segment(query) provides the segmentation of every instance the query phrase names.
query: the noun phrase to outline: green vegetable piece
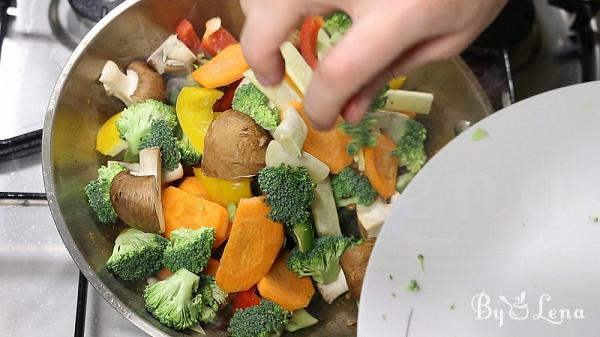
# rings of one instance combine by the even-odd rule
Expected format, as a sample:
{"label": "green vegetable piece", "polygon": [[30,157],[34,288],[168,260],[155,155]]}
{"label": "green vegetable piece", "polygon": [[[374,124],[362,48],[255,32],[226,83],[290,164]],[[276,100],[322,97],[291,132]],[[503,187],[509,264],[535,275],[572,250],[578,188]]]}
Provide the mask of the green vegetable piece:
{"label": "green vegetable piece", "polygon": [[398,157],[401,165],[406,166],[409,172],[416,173],[422,168],[426,161],[425,145],[425,141],[427,137],[427,131],[421,124],[413,120],[407,120],[405,124],[405,132],[398,142],[393,154]]}
{"label": "green vegetable piece", "polygon": [[268,107],[269,100],[266,95],[259,90],[254,84],[248,83],[238,88],[233,100],[232,105],[233,109],[243,113],[254,119],[257,124],[267,130],[274,130],[279,123],[279,109]]}
{"label": "green vegetable piece", "polygon": [[351,167],[347,167],[338,174],[331,178],[331,184],[335,200],[338,207],[344,207],[353,204],[359,204],[365,206],[370,206],[377,198],[378,194],[372,186],[366,177],[361,175]]}
{"label": "green vegetable piece", "polygon": [[272,301],[266,300],[262,300],[260,304],[249,308],[236,311],[230,321],[228,331],[231,337],[276,337],[281,335],[284,328],[288,323],[291,313]]}
{"label": "green vegetable piece", "polygon": [[120,134],[120,137],[128,142],[129,148],[126,157],[133,160],[139,153],[141,149],[140,145],[142,138],[150,132],[152,121],[157,120],[164,120],[172,130],[176,129],[178,125],[177,117],[173,108],[157,100],[148,99],[140,103],[138,103],[127,108],[122,112],[121,116],[117,122],[117,128]]}
{"label": "green vegetable piece", "polygon": [[314,233],[312,226],[312,222],[310,208],[315,197],[314,186],[308,171],[305,167],[299,167],[295,168],[286,165],[282,165],[278,167],[266,167],[259,172],[258,181],[261,190],[266,196],[265,201],[270,207],[269,217],[274,221],[279,222],[285,225],[288,233],[293,236],[297,244],[304,250],[309,249],[313,246]]}
{"label": "green vegetable piece", "polygon": [[200,152],[196,150],[191,142],[188,137],[184,135],[182,139],[178,143],[178,147],[181,157],[181,163],[185,166],[196,166],[201,162],[202,156]]}
{"label": "green vegetable piece", "polygon": [[370,111],[375,111],[383,109],[386,106],[388,98],[387,95],[386,95],[390,88],[387,84],[386,86],[379,91],[378,91],[370,105],[369,110]]}
{"label": "green vegetable piece", "polygon": [[219,306],[224,304],[227,300],[228,295],[216,284],[215,280],[212,276],[200,275],[199,286],[197,292],[201,299],[202,306],[201,304],[199,319],[200,323],[213,323],[216,318]]}
{"label": "green vegetable piece", "polygon": [[179,151],[177,138],[173,135],[173,130],[165,120],[156,119],[152,121],[151,124],[150,132],[141,139],[140,144],[140,150],[148,148],[156,147],[160,148],[162,159],[162,165],[165,170],[170,171],[174,170],[180,165],[181,155]]}
{"label": "green vegetable piece", "polygon": [[126,229],[116,239],[112,254],[106,264],[107,269],[111,271],[121,278],[128,281],[134,281],[144,279],[154,274],[160,270],[162,266],[162,258],[164,250],[169,244],[168,240],[158,234],[150,233],[145,233],[136,229]]}
{"label": "green vegetable piece", "polygon": [[475,141],[480,141],[488,138],[489,136],[488,131],[482,128],[479,128],[473,132],[472,136],[472,140]]}
{"label": "green vegetable piece", "polygon": [[412,279],[409,284],[407,288],[407,291],[412,292],[417,292],[421,289],[418,283],[415,279]]}
{"label": "green vegetable piece", "polygon": [[330,37],[333,44],[336,44],[347,32],[351,28],[352,24],[352,20],[348,14],[341,12],[337,12],[328,17],[324,22],[323,29],[327,32]]}
{"label": "green vegetable piece", "polygon": [[105,223],[116,223],[118,216],[111,202],[110,191],[112,181],[117,174],[123,171],[127,171],[125,167],[119,164],[116,164],[109,167],[103,166],[98,169],[98,178],[95,180],[90,182],[84,189],[85,194],[92,209],[97,216],[100,222]]}
{"label": "green vegetable piece", "polygon": [[417,258],[418,258],[419,266],[421,271],[423,272],[425,271],[424,264],[424,257],[421,253]]}
{"label": "green vegetable piece", "polygon": [[417,174],[410,172],[406,172],[408,173],[403,174],[397,178],[396,189],[399,193],[403,193],[406,188],[410,183],[415,176]]}
{"label": "green vegetable piece", "polygon": [[339,260],[344,251],[352,244],[352,239],[342,236],[319,237],[315,242],[314,248],[308,252],[301,252],[297,247],[293,249],[287,261],[288,269],[296,273],[299,277],[310,276],[318,283],[323,284],[328,284],[336,281],[341,268]]}
{"label": "green vegetable piece", "polygon": [[352,124],[344,121],[339,124],[339,128],[353,139],[349,145],[348,143],[347,152],[352,156],[357,155],[361,148],[372,147],[377,146],[377,139],[380,134],[379,130],[376,126],[378,121],[371,113],[367,113],[358,124]]}
{"label": "green vegetable piece", "polygon": [[200,277],[184,268],[182,268],[170,277],[154,284],[146,287],[143,295],[146,309],[161,323],[165,326],[181,330],[189,328],[199,323],[200,314],[202,309],[202,298],[201,294],[194,296],[199,284]]}
{"label": "green vegetable piece", "polygon": [[294,332],[314,325],[318,323],[319,321],[304,309],[300,309],[294,311],[291,318],[285,327],[285,330],[289,332]]}
{"label": "green vegetable piece", "polygon": [[172,245],[165,250],[163,260],[164,265],[171,271],[175,271],[184,268],[194,273],[202,271],[207,265],[211,255],[212,246],[214,242],[215,232],[213,228],[204,227],[196,230],[186,228],[175,230],[171,232],[171,241]]}
{"label": "green vegetable piece", "polygon": [[237,211],[237,205],[234,203],[229,203],[227,206],[227,210],[230,223],[233,223],[235,218],[235,215]]}

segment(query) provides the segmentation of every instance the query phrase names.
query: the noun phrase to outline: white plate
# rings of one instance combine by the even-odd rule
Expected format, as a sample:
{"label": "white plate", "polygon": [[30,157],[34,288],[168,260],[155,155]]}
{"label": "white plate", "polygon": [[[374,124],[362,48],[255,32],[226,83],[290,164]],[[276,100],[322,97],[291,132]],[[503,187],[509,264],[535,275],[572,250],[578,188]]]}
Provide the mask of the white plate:
{"label": "white plate", "polygon": [[[598,336],[600,325],[600,156],[600,81],[562,89],[531,98],[495,114],[476,125],[452,142],[429,162],[404,193],[381,234],[371,260],[360,305],[358,336],[463,337],[562,336],[575,337]],[[479,127],[488,131],[489,138],[479,141],[472,141],[472,135]],[[416,279],[421,288],[419,292],[406,291],[411,279]],[[420,270],[418,258],[421,253],[424,257],[424,271]]]}

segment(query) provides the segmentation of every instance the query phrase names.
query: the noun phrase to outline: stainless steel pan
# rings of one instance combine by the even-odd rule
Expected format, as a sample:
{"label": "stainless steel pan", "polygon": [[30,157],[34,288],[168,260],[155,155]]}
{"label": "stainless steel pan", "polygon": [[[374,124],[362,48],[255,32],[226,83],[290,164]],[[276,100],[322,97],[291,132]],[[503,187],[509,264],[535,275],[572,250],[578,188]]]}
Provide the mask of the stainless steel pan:
{"label": "stainless steel pan", "polygon": [[[173,31],[180,20],[187,17],[199,30],[209,18],[220,15],[226,28],[239,35],[244,19],[238,0],[129,0],[113,11],[94,28],[77,48],[67,63],[57,83],[49,105],[44,128],[43,149],[43,173],[51,210],[58,230],[72,257],[92,285],[118,311],[145,332],[154,336],[186,336],[194,334],[177,332],[162,326],[145,311],[141,295],[145,282],[130,283],[121,281],[105,270],[105,262],[110,255],[119,227],[98,224],[90,212],[83,191],[84,186],[97,175],[97,167],[107,160],[95,152],[95,135],[100,125],[110,116],[123,108],[117,100],[107,97],[98,80],[104,62],[109,58],[124,66],[134,59],[146,57]],[[424,120],[430,132],[429,152],[434,153],[454,137],[456,124],[462,121],[476,122],[490,113],[492,109],[475,78],[460,60],[453,60],[429,66],[411,75],[407,88],[433,92],[436,98],[432,114]],[[331,306],[324,305],[322,301],[315,299],[311,311],[322,321],[317,326],[300,332],[296,336],[353,336],[356,330],[351,324],[355,319],[357,309],[353,302],[341,299]],[[208,331],[208,336],[226,336],[223,331]]]}

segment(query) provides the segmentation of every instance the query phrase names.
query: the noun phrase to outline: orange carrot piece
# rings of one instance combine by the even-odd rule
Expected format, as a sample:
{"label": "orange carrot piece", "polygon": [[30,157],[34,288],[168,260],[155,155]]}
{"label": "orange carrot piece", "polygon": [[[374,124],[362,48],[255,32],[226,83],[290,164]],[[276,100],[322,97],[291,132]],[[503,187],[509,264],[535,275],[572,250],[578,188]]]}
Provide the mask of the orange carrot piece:
{"label": "orange carrot piece", "polygon": [[162,203],[165,220],[165,231],[164,236],[170,238],[171,231],[182,228],[197,229],[204,227],[210,227],[215,229],[215,241],[212,247],[216,248],[226,240],[229,225],[228,214],[226,209],[220,205],[215,203],[195,196],[175,187],[169,187],[163,190],[162,199]]}
{"label": "orange carrot piece", "polygon": [[401,113],[407,116],[412,119],[416,119],[417,115],[417,113],[409,111],[402,111]]}
{"label": "orange carrot piece", "polygon": [[235,44],[227,47],[207,63],[192,73],[192,77],[205,88],[213,89],[226,86],[242,78],[245,71],[249,69],[249,66],[244,58],[240,44]]}
{"label": "orange carrot piece", "polygon": [[173,271],[172,273],[168,268],[165,267],[158,271],[154,276],[161,281],[166,279],[173,275]]}
{"label": "orange carrot piece", "polygon": [[211,258],[211,260],[210,258],[206,267],[202,272],[202,273],[207,275],[216,276],[217,271],[220,263],[218,260]]}
{"label": "orange carrot piece", "polygon": [[[328,131],[318,131],[311,126],[311,123],[308,119],[301,104],[294,101],[291,105],[298,111],[308,127],[308,132],[303,149],[327,165],[330,169],[332,174],[337,174],[348,166],[352,164],[353,160],[347,151],[347,145],[351,142],[351,138],[336,127]],[[342,118],[338,117],[336,125],[342,122]]]}
{"label": "orange carrot piece", "polygon": [[308,306],[315,291],[310,277],[299,277],[293,272],[288,269],[286,263],[289,253],[285,250],[279,256],[268,274],[260,280],[257,286],[262,297],[273,301],[280,305],[286,309],[292,311],[307,307]]}
{"label": "orange carrot piece", "polygon": [[186,177],[183,181],[179,186],[180,189],[199,198],[210,200],[209,195],[206,189],[196,177]]}
{"label": "orange carrot piece", "polygon": [[378,138],[376,146],[371,148],[364,148],[365,168],[365,174],[375,190],[384,198],[389,198],[396,192],[396,183],[398,168],[398,159],[392,155],[392,151],[397,147],[393,140],[384,134],[381,134]]}
{"label": "orange carrot piece", "polygon": [[250,288],[263,278],[270,270],[283,244],[284,236],[283,225],[272,221],[268,217],[269,209],[265,203],[263,196],[240,200],[231,232],[223,253],[215,279],[218,285],[227,293],[244,291]]}

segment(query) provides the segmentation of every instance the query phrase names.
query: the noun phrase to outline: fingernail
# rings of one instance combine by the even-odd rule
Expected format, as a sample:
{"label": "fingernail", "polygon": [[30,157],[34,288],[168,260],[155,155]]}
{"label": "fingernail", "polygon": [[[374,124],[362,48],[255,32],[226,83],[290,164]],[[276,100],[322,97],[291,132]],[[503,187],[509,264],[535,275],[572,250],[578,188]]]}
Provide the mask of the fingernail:
{"label": "fingernail", "polygon": [[265,86],[270,87],[277,85],[280,81],[280,80],[279,76],[265,75],[267,76],[263,75],[256,74],[257,79],[261,84]]}

